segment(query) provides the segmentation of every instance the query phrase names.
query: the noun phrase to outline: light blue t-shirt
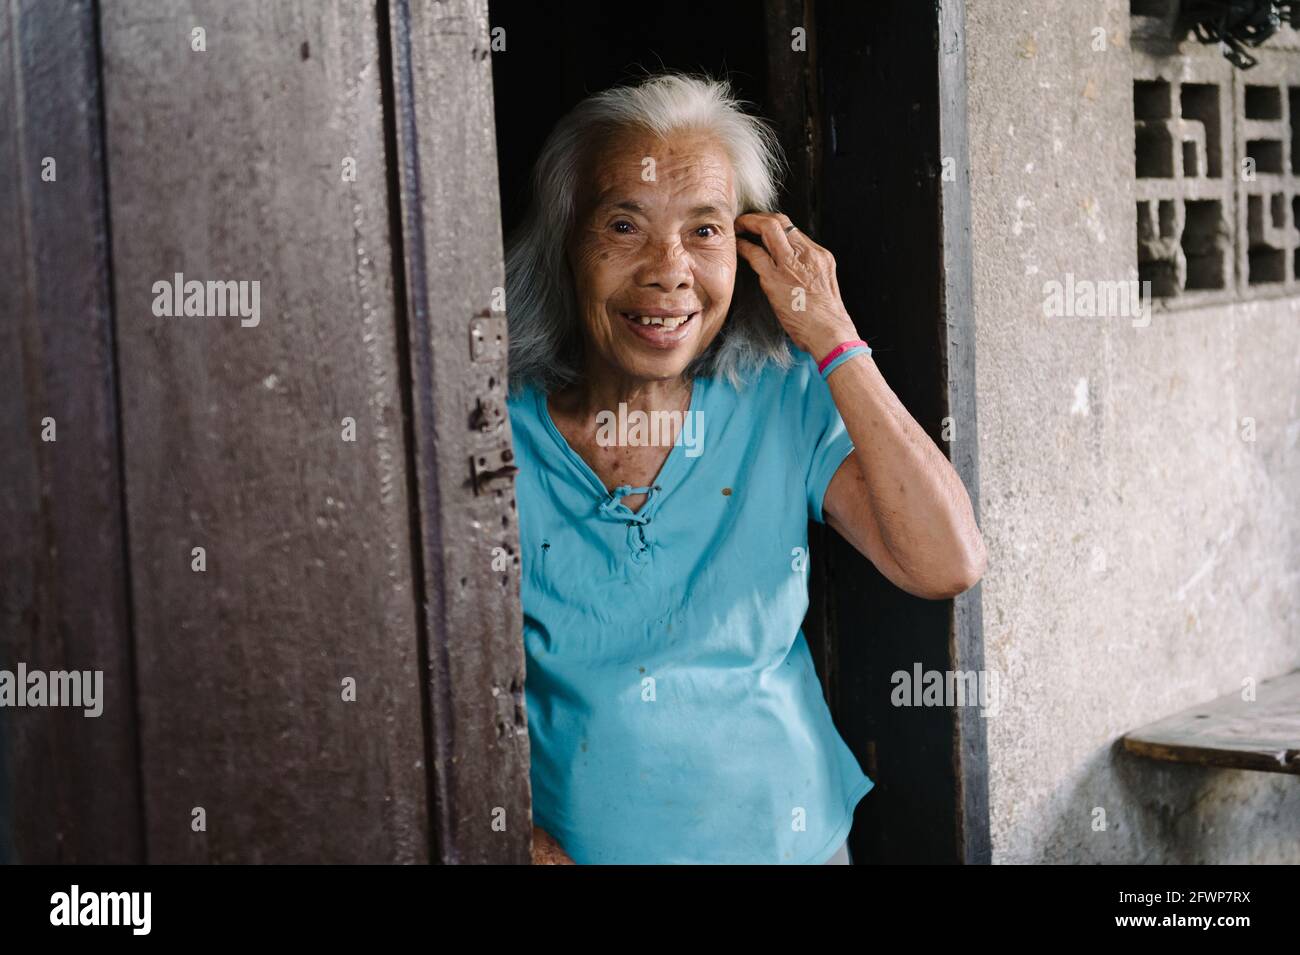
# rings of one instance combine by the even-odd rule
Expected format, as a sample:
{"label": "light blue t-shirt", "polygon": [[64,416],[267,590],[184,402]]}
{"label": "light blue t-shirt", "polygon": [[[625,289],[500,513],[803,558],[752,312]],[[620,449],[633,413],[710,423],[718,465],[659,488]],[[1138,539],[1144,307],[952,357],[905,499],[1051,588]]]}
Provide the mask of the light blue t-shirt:
{"label": "light blue t-shirt", "polygon": [[738,392],[723,378],[694,379],[688,420],[700,426],[674,444],[641,509],[634,513],[619,499],[632,491],[624,486],[611,493],[555,427],[542,392],[528,387],[508,399],[516,454],[528,716],[534,820],[579,864],[821,864],[831,857],[849,833],[854,807],[873,786],[833,724],[801,625],[808,606],[808,519],[820,521],[826,485],[854,446],[812,357],[800,351],[789,370],[770,364]]}

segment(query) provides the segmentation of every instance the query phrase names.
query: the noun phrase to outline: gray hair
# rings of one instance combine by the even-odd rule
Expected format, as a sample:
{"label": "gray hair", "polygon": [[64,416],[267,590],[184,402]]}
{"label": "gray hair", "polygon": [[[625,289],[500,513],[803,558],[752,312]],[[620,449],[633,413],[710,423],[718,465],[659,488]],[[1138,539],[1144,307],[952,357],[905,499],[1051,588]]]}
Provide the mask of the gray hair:
{"label": "gray hair", "polygon": [[[580,379],[582,338],[574,286],[564,249],[574,224],[576,194],[586,151],[611,131],[640,128],[664,136],[683,129],[705,130],[718,138],[733,166],[738,213],[775,210],[780,177],[787,166],[778,139],[765,121],[746,112],[726,80],[675,73],[659,73],[632,85],[616,87],[587,97],[557,123],[540,152],[532,173],[532,194],[527,213],[506,244],[505,267],[509,341],[509,391],[515,394],[530,383],[546,393]],[[725,376],[739,390],[747,376],[771,361],[787,369],[793,360],[788,336],[772,311],[751,268],[739,267],[730,312],[716,337],[685,371],[687,378]]]}

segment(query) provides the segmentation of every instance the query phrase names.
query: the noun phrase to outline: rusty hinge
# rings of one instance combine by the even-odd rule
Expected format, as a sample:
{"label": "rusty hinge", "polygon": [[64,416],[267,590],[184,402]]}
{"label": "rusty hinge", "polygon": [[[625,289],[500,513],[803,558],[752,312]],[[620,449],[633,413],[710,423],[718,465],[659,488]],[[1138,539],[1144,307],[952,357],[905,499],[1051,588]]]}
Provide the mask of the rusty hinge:
{"label": "rusty hinge", "polygon": [[470,416],[470,429],[485,433],[489,433],[501,429],[505,419],[505,409],[500,400],[492,396],[477,396],[475,407]]}
{"label": "rusty hinge", "polygon": [[493,481],[512,480],[518,469],[512,462],[514,453],[509,447],[494,451],[475,454],[471,460],[471,470],[474,490],[475,494],[481,494]]}

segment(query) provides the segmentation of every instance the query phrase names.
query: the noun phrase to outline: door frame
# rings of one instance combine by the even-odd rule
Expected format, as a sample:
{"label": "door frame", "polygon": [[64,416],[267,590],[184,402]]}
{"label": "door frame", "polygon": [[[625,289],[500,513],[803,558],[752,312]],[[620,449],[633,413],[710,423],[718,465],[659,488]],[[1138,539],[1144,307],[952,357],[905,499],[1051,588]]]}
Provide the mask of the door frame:
{"label": "door frame", "polygon": [[[873,358],[899,399],[948,457],[967,488],[978,520],[979,492],[964,1],[859,3],[831,0],[767,0],[770,108],[791,165],[785,211],[837,256],[840,289],[862,337],[873,345]],[[809,616],[805,627],[837,726],[877,787],[859,804],[849,846],[857,862],[986,863],[990,861],[987,741],[984,720],[973,706],[916,708],[891,706],[891,675],[921,665],[927,672],[966,673],[983,671],[983,623],[980,585],[948,601],[924,601],[897,588],[831,529],[814,523],[809,530],[813,556]],[[793,28],[803,27],[808,47],[803,55],[789,54]]]}

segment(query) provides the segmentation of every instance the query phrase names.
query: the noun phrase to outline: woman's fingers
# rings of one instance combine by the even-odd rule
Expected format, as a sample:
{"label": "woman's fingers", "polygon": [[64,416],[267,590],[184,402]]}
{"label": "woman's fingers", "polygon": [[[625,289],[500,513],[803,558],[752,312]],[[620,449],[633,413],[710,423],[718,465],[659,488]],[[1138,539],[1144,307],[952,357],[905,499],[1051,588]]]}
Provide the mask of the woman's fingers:
{"label": "woman's fingers", "polygon": [[842,341],[854,328],[842,301],[831,253],[795,228],[787,216],[777,212],[756,212],[739,215],[735,221],[737,232],[756,233],[763,241],[762,247],[743,240],[737,241],[737,251],[754,269],[761,281],[763,290],[777,318],[799,348],[824,354],[826,342]]}
{"label": "woman's fingers", "polygon": [[764,246],[740,238],[736,244],[738,254],[743,257],[761,278],[776,266]]}
{"label": "woman's fingers", "polygon": [[736,223],[738,227],[756,233],[762,239],[764,248],[776,265],[781,266],[796,254],[786,237],[784,224],[776,214],[768,213],[747,213],[738,217]]}
{"label": "woman's fingers", "polygon": [[787,216],[782,213],[746,213],[736,218],[736,224],[739,229],[754,232],[762,237],[765,249],[778,266],[783,266],[792,259],[798,256],[787,235],[785,229],[792,224]]}

